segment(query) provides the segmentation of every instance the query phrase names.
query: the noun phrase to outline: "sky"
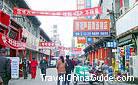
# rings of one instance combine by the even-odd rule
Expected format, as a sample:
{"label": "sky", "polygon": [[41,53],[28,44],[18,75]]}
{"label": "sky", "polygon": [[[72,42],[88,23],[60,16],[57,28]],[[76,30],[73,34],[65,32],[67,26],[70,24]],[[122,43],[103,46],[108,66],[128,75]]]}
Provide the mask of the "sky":
{"label": "sky", "polygon": [[[50,16],[37,16],[41,23],[41,26],[40,27],[47,33],[50,38],[51,36],[51,29],[53,25],[57,25],[58,27],[58,31],[59,35],[62,45],[64,45],[66,47],[71,47],[71,42],[73,35],[73,19],[74,21],[75,17],[66,17]],[[76,10],[76,0],[25,0],[30,7],[30,8],[34,10],[45,11],[55,11],[70,10]],[[92,6],[96,6],[98,4],[99,0],[92,0]]]}

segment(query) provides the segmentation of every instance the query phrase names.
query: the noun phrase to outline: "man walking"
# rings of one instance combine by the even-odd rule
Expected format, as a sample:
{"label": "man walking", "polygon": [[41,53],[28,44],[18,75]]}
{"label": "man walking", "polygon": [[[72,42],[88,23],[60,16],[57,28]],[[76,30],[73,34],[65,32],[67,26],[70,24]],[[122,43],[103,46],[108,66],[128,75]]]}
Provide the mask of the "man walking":
{"label": "man walking", "polygon": [[8,83],[11,78],[11,68],[10,59],[9,59],[4,56],[0,56],[0,64],[1,62],[0,67],[0,75],[3,81],[3,83],[4,85],[8,85]]}
{"label": "man walking", "polygon": [[43,76],[45,80],[46,73],[47,63],[48,62],[44,59],[46,58],[44,56],[43,58],[40,62],[40,64],[41,74],[45,75]]}
{"label": "man walking", "polygon": [[71,76],[71,72],[73,68],[73,66],[72,62],[69,58],[69,55],[66,55],[66,79],[65,83],[67,83],[67,85],[69,85]]}

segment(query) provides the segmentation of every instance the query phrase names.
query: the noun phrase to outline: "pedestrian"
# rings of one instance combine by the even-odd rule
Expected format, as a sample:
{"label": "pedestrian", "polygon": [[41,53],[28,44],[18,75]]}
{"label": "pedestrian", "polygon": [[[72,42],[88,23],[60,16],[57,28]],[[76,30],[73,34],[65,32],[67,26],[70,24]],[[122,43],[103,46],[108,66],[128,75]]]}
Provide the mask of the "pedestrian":
{"label": "pedestrian", "polygon": [[66,55],[66,79],[65,83],[67,83],[67,85],[69,85],[71,76],[71,72],[73,68],[73,66],[72,62],[69,58],[69,55]]}
{"label": "pedestrian", "polygon": [[11,78],[11,64],[10,59],[9,59],[4,56],[0,56],[0,64],[1,62],[0,67],[0,76],[2,79],[1,80],[3,81],[3,85],[8,85],[8,83]]}
{"label": "pedestrian", "polygon": [[37,60],[33,57],[30,65],[31,69],[31,75],[32,79],[35,79],[36,77],[37,66],[38,64]]}
{"label": "pedestrian", "polygon": [[72,73],[74,70],[74,68],[76,64],[76,62],[72,57],[72,62],[73,66]]}
{"label": "pedestrian", "polygon": [[43,58],[40,62],[40,66],[39,64],[41,70],[41,74],[45,75],[43,76],[45,80],[46,73],[47,63],[48,62],[44,59],[46,58],[44,56]]}
{"label": "pedestrian", "polygon": [[57,66],[56,66],[58,74],[58,80],[57,85],[60,85],[61,77],[62,79],[62,85],[65,85],[65,79],[66,67],[65,63],[64,58],[63,56],[60,56],[59,60],[57,62]]}
{"label": "pedestrian", "polygon": [[28,59],[24,58],[22,64],[23,62],[23,71],[24,79],[27,79],[28,75],[28,71],[27,67],[28,69],[27,60]]}

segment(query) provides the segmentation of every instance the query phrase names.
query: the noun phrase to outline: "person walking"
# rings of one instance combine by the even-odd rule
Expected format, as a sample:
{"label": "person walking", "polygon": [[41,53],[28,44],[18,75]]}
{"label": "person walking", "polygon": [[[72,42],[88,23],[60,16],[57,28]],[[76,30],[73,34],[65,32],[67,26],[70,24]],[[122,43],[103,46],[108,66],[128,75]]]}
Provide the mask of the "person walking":
{"label": "person walking", "polygon": [[40,66],[39,64],[41,70],[41,74],[45,75],[43,76],[45,80],[46,73],[47,63],[48,62],[44,59],[46,58],[44,56],[43,58],[40,62]]}
{"label": "person walking", "polygon": [[76,63],[76,62],[72,57],[72,61],[73,67],[72,71],[73,73]]}
{"label": "person walking", "polygon": [[36,61],[34,57],[33,57],[30,65],[31,69],[31,75],[32,79],[35,79],[36,77],[36,72],[38,63],[37,60]]}
{"label": "person walking", "polygon": [[28,75],[28,68],[27,70],[28,66],[27,60],[28,59],[24,58],[22,63],[23,65],[23,71],[24,79],[27,79]]}
{"label": "person walking", "polygon": [[1,80],[3,81],[3,85],[8,85],[8,83],[11,78],[11,64],[10,59],[9,59],[4,56],[0,56],[0,64],[1,62],[0,67],[0,76],[2,79]]}
{"label": "person walking", "polygon": [[65,63],[64,58],[63,56],[60,56],[59,60],[57,62],[57,66],[56,66],[58,74],[58,80],[57,85],[60,85],[60,82],[61,80],[60,80],[62,76],[63,81],[62,79],[62,81],[62,85],[65,85],[65,79],[66,67]]}
{"label": "person walking", "polygon": [[69,58],[69,55],[66,55],[66,78],[65,83],[67,83],[67,85],[69,85],[71,76],[71,72],[73,68],[73,66],[72,62]]}

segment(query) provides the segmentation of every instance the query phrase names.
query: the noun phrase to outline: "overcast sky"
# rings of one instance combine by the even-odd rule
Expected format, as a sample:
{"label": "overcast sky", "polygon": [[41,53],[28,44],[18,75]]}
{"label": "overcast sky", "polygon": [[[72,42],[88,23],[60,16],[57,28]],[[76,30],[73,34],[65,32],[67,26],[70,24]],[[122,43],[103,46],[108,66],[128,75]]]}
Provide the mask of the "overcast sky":
{"label": "overcast sky", "polygon": [[[73,33],[73,19],[75,19],[75,17],[64,17],[48,16],[40,16],[38,17],[42,24],[41,26],[48,35],[49,36],[51,36],[51,29],[54,24],[57,24],[58,26],[58,30],[60,37],[61,42],[62,40],[62,45],[63,43],[65,47],[70,47],[71,45],[71,41]],[[75,10],[76,8],[76,0],[26,0],[31,9],[36,10],[45,11],[49,10],[49,11],[70,10]],[[92,0],[92,6],[96,6],[98,4],[99,0]]]}

